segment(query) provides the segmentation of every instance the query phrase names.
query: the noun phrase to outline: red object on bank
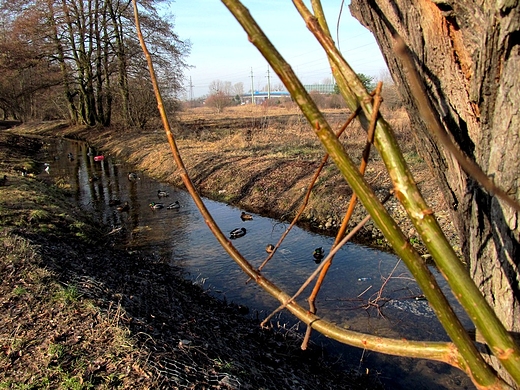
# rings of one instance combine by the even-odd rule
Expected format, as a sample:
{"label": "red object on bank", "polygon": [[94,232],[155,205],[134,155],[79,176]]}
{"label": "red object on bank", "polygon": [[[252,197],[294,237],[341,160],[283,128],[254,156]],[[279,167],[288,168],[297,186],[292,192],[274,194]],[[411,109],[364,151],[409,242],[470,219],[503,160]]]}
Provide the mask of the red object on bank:
{"label": "red object on bank", "polygon": [[94,161],[100,161],[104,160],[104,156],[100,155],[101,156],[96,156],[94,157]]}

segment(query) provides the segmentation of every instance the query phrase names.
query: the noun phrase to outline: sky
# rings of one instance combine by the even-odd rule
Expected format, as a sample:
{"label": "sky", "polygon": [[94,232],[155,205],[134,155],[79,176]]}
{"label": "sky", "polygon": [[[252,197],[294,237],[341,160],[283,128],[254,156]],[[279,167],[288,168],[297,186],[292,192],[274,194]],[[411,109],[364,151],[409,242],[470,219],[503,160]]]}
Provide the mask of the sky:
{"label": "sky", "polygon": [[[168,6],[167,12],[173,15],[174,30],[181,40],[189,40],[191,44],[191,53],[185,60],[191,67],[185,71],[185,99],[193,99],[209,94],[209,86],[215,80],[234,83],[242,82],[246,93],[252,89],[259,90],[266,87],[269,81],[271,88],[281,84],[276,75],[259,52],[247,39],[247,35],[231,13],[220,0],[176,0]],[[323,50],[308,30],[291,0],[242,0],[264,32],[293,69],[304,84],[316,84],[332,79],[330,68]],[[348,7],[349,1],[345,1],[339,25],[339,36],[336,33],[342,0],[324,0],[322,4],[334,39],[347,61],[355,72],[371,76],[378,80],[387,68],[378,46],[371,33],[350,15]],[[310,9],[309,1],[305,2]]]}

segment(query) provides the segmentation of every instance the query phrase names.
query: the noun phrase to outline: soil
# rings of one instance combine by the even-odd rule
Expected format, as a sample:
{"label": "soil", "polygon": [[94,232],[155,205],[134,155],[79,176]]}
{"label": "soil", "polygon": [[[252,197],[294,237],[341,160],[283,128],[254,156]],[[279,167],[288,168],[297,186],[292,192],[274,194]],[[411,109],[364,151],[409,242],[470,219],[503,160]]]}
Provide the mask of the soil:
{"label": "soil", "polygon": [[[43,167],[33,157],[45,144],[46,137],[67,137],[86,140],[104,153],[126,160],[156,179],[182,187],[183,183],[172,159],[163,131],[155,127],[137,132],[126,129],[73,127],[61,122],[23,125],[0,133],[0,176],[7,175],[6,185],[0,188],[0,207],[2,231],[0,242],[2,283],[0,293],[1,315],[0,388],[111,388],[316,389],[379,388],[377,378],[350,370],[315,346],[302,352],[298,335],[261,328],[247,313],[247,309],[213,299],[198,287],[185,280],[180,272],[156,259],[114,250],[110,242],[109,229],[91,220],[69,201],[66,190],[45,183],[30,174]],[[300,206],[312,177],[324,153],[299,114],[273,110],[268,112],[215,115],[205,111],[181,113],[174,125],[175,136],[189,175],[202,195],[238,206],[246,210],[281,219],[291,220]],[[318,180],[299,223],[332,235],[336,232],[352,193],[333,165],[329,163]],[[404,152],[413,163],[412,168],[425,197],[430,203],[452,243],[457,247],[457,238],[438,189],[411,145],[410,130],[398,125]],[[382,162],[374,157],[367,171],[367,180],[381,197],[392,188]],[[386,205],[418,251],[425,250],[402,208],[393,197]],[[357,241],[390,250],[379,230],[370,222],[357,237]],[[351,148],[362,150],[364,142],[363,132],[354,128],[344,141]],[[340,126],[349,113],[332,111],[328,116]],[[353,226],[366,215],[359,205],[349,225]]]}

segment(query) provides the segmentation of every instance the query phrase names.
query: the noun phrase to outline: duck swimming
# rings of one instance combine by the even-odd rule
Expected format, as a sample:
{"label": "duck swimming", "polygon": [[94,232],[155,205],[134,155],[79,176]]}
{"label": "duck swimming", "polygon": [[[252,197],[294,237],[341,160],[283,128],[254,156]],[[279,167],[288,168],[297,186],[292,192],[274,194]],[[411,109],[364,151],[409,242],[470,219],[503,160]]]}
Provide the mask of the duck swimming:
{"label": "duck swimming", "polygon": [[149,205],[151,208],[155,210],[156,209],[160,209],[164,208],[164,204],[163,203],[159,203],[151,202]]}
{"label": "duck swimming", "polygon": [[135,181],[139,179],[138,175],[134,172],[130,172],[128,175],[128,179],[131,181]]}
{"label": "duck swimming", "polygon": [[171,210],[172,209],[176,209],[180,208],[180,205],[178,201],[176,201],[167,206],[167,209]]}
{"label": "duck swimming", "polygon": [[121,204],[121,201],[118,199],[110,199],[108,203],[110,207],[111,206],[116,206]]}
{"label": "duck swimming", "polygon": [[275,248],[274,245],[270,244],[268,244],[265,249],[267,253],[271,253],[273,252]]}
{"label": "duck swimming", "polygon": [[129,206],[128,202],[125,202],[124,204],[117,207],[117,210],[121,212],[126,212],[130,210],[130,206]]}
{"label": "duck swimming", "polygon": [[157,192],[157,196],[160,198],[165,197],[169,197],[169,193],[167,191],[159,190]]}
{"label": "duck swimming", "polygon": [[252,220],[253,218],[254,217],[250,214],[248,214],[244,212],[242,212],[240,218],[244,221],[248,220]]}
{"label": "duck swimming", "polygon": [[242,227],[243,228],[237,228],[231,231],[230,234],[230,238],[233,239],[241,237],[245,235],[246,233],[246,229]]}
{"label": "duck swimming", "polygon": [[313,257],[317,260],[322,260],[324,257],[324,251],[322,247],[318,247],[320,248],[316,248],[313,253]]}

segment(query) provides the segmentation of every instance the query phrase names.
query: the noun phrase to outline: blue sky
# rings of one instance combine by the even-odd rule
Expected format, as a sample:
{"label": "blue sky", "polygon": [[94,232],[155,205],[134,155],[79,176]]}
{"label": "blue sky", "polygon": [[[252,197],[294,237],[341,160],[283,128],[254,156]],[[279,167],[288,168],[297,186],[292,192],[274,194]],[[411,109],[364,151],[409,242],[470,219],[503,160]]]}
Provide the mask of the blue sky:
{"label": "blue sky", "polygon": [[[186,61],[193,67],[186,71],[186,98],[194,98],[208,94],[210,82],[218,80],[244,84],[244,93],[252,89],[259,90],[266,86],[268,81],[268,66],[265,60],[248,40],[245,32],[220,0],[176,0],[168,6],[168,12],[174,15],[174,30],[182,40],[188,40],[192,43],[191,53]],[[305,25],[291,0],[242,0],[244,4],[282,55],[290,64],[304,84],[320,83],[327,79],[331,79],[331,72],[323,51]],[[334,40],[338,42],[343,55],[356,72],[373,76],[377,79],[386,69],[386,65],[375,40],[370,32],[351,16],[348,7],[349,1],[345,1],[339,26],[339,40],[336,35],[337,22],[342,0],[324,0],[323,5]],[[269,72],[271,86],[281,84],[271,68]],[[190,78],[193,87],[189,88]]]}

